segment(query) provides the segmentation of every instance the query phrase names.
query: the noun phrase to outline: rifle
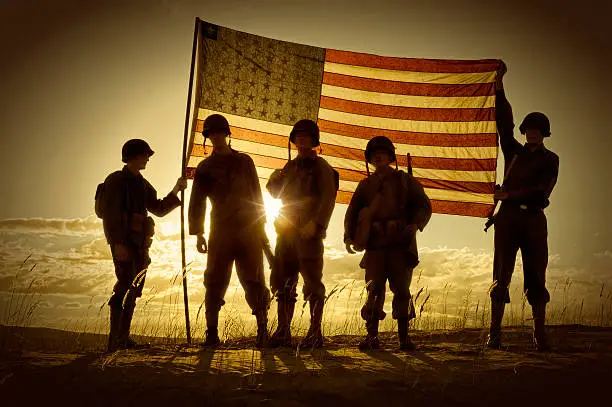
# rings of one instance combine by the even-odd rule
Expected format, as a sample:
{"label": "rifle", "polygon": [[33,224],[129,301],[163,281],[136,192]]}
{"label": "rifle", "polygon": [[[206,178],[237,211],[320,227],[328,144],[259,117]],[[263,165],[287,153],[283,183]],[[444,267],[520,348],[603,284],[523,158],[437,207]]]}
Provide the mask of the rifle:
{"label": "rifle", "polygon": [[[495,213],[499,200],[494,199],[494,203],[493,207],[489,213],[487,217],[488,218],[484,228],[485,234],[489,228],[495,223],[496,214]],[[519,155],[515,154],[512,159],[510,164],[504,176],[503,180],[502,185],[496,184],[495,189],[497,191],[504,191],[506,181],[509,175],[511,170],[515,163]]]}
{"label": "rifle", "polygon": [[[497,208],[498,203],[498,199],[494,199],[494,202],[493,207],[487,216],[487,220],[484,228],[485,234],[491,226],[495,223],[495,212]],[[495,186],[495,190],[498,191],[502,190],[503,186],[496,184]]]}
{"label": "rifle", "polygon": [[413,170],[411,161],[411,157],[410,153],[408,153],[406,154],[407,158],[407,168],[408,174],[413,175]]}
{"label": "rifle", "polygon": [[269,264],[271,270],[274,262],[274,255],[272,251],[270,243],[264,231],[263,243],[262,241],[263,251],[265,256]]}

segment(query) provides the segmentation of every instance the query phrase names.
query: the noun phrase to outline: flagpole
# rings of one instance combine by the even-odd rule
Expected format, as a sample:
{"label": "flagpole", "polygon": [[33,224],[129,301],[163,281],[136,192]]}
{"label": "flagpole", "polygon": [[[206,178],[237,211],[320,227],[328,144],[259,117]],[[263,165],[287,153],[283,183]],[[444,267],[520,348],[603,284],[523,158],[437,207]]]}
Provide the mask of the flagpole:
{"label": "flagpole", "polygon": [[[186,176],[187,152],[187,145],[189,133],[189,128],[191,112],[191,100],[193,88],[193,82],[199,30],[201,21],[197,16],[195,22],[191,62],[189,82],[187,101],[182,154],[181,178]],[[184,202],[185,196],[184,189],[181,192],[181,209],[180,213],[181,227],[181,249],[182,271],[182,278],[185,318],[187,344],[191,344],[191,335],[189,309],[188,299],[187,280],[186,255],[185,236]]]}

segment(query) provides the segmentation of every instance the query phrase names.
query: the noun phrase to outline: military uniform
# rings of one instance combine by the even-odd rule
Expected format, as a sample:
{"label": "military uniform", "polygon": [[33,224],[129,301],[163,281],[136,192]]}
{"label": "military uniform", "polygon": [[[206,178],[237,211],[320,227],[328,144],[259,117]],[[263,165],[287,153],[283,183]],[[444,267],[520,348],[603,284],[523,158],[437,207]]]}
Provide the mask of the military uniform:
{"label": "military uniform", "polygon": [[[204,276],[205,294],[205,304],[208,318],[211,312],[217,314],[224,304],[224,297],[230,281],[232,266],[235,260],[238,277],[246,293],[246,299],[254,315],[260,315],[263,319],[269,306],[270,295],[265,283],[263,267],[263,245],[265,237],[265,213],[260,185],[253,161],[248,155],[232,150],[230,154],[219,154],[214,152],[199,164],[196,171],[189,206],[188,218],[190,235],[203,234],[207,197],[211,200],[212,204],[207,266]],[[215,321],[208,321],[215,327]]]}
{"label": "military uniform", "polygon": [[[271,195],[282,200],[283,205],[276,223],[277,237],[275,252],[275,259],[270,278],[271,287],[279,303],[279,329],[284,329],[285,342],[290,341],[290,325],[297,296],[296,284],[300,273],[304,281],[303,292],[304,298],[310,302],[311,324],[307,338],[318,335],[316,347],[323,343],[320,333],[320,327],[325,297],[325,287],[322,281],[323,273],[323,241],[334,208],[337,188],[334,170],[324,159],[315,155],[311,157],[298,157],[288,162],[280,172],[280,176],[271,176],[267,188]],[[312,221],[316,224],[316,234],[307,240],[301,237],[300,230]],[[276,338],[281,334],[277,329]]]}
{"label": "military uniform", "polygon": [[[549,197],[557,181],[559,162],[558,156],[541,145],[532,151],[518,142],[513,136],[514,126],[512,110],[503,90],[496,90],[496,106],[497,124],[500,142],[505,161],[506,179],[504,183],[504,190],[509,196],[503,201],[495,218],[493,284],[490,294],[492,302],[492,314],[489,347],[500,347],[501,324],[505,303],[510,303],[509,287],[514,269],[517,252],[521,250],[523,262],[524,290],[527,299],[533,309],[534,321],[534,338],[538,347],[538,337],[542,348],[547,348],[544,332],[545,306],[550,299],[549,293],[545,286],[545,277],[548,260],[547,221],[544,210],[549,204]],[[539,113],[532,113],[526,117],[521,130],[530,117],[541,116],[546,120],[541,129],[543,136],[549,136],[549,125],[546,117]]]}
{"label": "military uniform", "polygon": [[392,306],[394,319],[412,319],[415,315],[409,288],[412,277],[413,268],[418,264],[418,255],[415,232],[406,226],[414,223],[422,231],[431,217],[431,207],[430,202],[419,182],[412,176],[400,170],[391,170],[389,174],[382,176],[376,173],[360,182],[349,204],[345,217],[345,242],[353,241],[360,211],[371,205],[377,195],[380,194],[378,202],[373,213],[371,230],[360,266],[365,269],[365,277],[368,295],[367,300],[361,311],[362,318],[367,321],[372,319],[383,320],[386,315],[383,310],[386,281],[389,280],[390,289],[394,294]]}
{"label": "military uniform", "polygon": [[[304,278],[303,295],[307,299],[324,301],[325,295],[325,288],[322,282],[323,256],[323,241],[335,203],[336,190],[333,170],[325,160],[317,156],[308,158],[299,157],[289,162],[282,170],[283,176],[275,182],[268,182],[267,189],[273,197],[281,199],[283,203],[277,224],[277,243],[275,253],[275,261],[271,276],[271,288],[279,300],[295,302],[298,273]],[[300,237],[299,230],[312,220],[317,224],[317,232],[313,238],[305,240]]]}
{"label": "military uniform", "polygon": [[[156,189],[140,174],[134,174],[125,166],[121,171],[117,171],[109,175],[104,182],[105,198],[106,205],[103,223],[106,238],[111,248],[117,280],[109,304],[111,308],[111,340],[116,339],[119,343],[127,341],[136,300],[142,293],[145,277],[143,272],[150,264],[149,250],[152,240],[154,224],[151,218],[147,216],[149,212],[161,217],[167,214],[181,204],[177,196],[171,193],[162,199],[158,199]],[[114,246],[119,244],[125,246],[130,254],[130,261],[117,260]]]}
{"label": "military uniform", "polygon": [[524,272],[524,289],[529,303],[548,302],[550,297],[545,285],[545,273],[548,261],[547,222],[544,210],[549,204],[549,197],[557,181],[559,162],[558,156],[541,145],[534,151],[530,151],[513,137],[514,126],[511,107],[502,90],[496,93],[497,123],[501,146],[507,168],[516,154],[516,159],[509,172],[503,188],[509,195],[508,199],[503,201],[495,220],[495,252],[493,277],[495,284],[491,292],[491,298],[496,301],[510,302],[508,288],[514,268],[517,251],[521,250]]}

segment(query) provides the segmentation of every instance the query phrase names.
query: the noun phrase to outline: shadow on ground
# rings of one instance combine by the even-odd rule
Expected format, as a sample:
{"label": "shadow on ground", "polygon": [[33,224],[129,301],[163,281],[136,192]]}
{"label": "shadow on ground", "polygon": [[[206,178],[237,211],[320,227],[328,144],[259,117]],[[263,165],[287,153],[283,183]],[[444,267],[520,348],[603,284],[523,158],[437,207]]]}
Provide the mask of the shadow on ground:
{"label": "shadow on ground", "polygon": [[275,349],[256,350],[251,347],[253,338],[230,342],[216,349],[204,349],[193,346],[165,344],[157,339],[149,349],[103,353],[105,337],[38,328],[0,327],[0,399],[30,405],[35,403],[96,406],[118,405],[228,406],[370,406],[383,403],[387,406],[404,406],[419,403],[426,405],[462,406],[547,405],[561,406],[599,402],[607,396],[608,375],[612,365],[612,329],[577,326],[550,327],[554,353],[541,354],[533,351],[528,330],[514,327],[506,330],[504,350],[498,351],[484,350],[485,333],[481,330],[418,332],[414,337],[419,349],[411,353],[398,352],[392,334],[382,334],[384,349],[365,353],[355,349],[359,337],[339,336],[329,338],[324,349]]}

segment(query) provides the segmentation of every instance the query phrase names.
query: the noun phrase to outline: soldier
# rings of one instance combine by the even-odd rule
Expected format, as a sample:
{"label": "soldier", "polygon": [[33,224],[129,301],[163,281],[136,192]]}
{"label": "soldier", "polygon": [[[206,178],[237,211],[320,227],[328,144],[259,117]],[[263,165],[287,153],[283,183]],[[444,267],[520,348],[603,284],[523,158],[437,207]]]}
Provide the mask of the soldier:
{"label": "soldier", "polygon": [[487,346],[494,349],[501,348],[501,325],[505,304],[510,302],[508,286],[514,269],[517,252],[520,248],[523,260],[524,290],[528,301],[532,307],[533,319],[533,337],[535,346],[538,351],[548,351],[549,347],[545,332],[545,312],[550,296],[545,286],[545,275],[548,261],[547,222],[544,210],[549,204],[549,197],[556,183],[559,165],[558,156],[544,147],[543,138],[550,136],[550,126],[548,118],[542,113],[536,112],[528,114],[519,127],[521,134],[526,134],[527,144],[521,145],[514,137],[513,132],[514,126],[512,109],[506,98],[503,87],[503,77],[507,68],[502,64],[496,81],[496,97],[497,125],[501,146],[505,161],[505,180],[503,189],[496,191],[494,198],[502,202],[495,220],[493,285],[490,293],[491,299],[491,323]]}
{"label": "soldier", "polygon": [[310,327],[300,346],[316,348],[323,346],[321,326],[325,294],[325,287],[322,281],[323,259],[323,241],[335,203],[337,188],[337,173],[324,159],[318,156],[314,148],[319,145],[319,129],[316,123],[310,120],[305,119],[297,122],[290,133],[289,143],[294,143],[298,150],[298,157],[292,161],[289,154],[289,160],[282,170],[277,170],[272,173],[267,184],[267,189],[273,197],[281,199],[283,204],[280,214],[275,223],[277,234],[277,242],[275,250],[275,260],[271,275],[271,287],[276,296],[278,304],[278,326],[270,341],[271,346],[291,346],[291,325],[297,294],[296,288],[299,272],[304,280],[303,293],[310,306]]}
{"label": "soldier", "polygon": [[[345,232],[344,241],[348,252],[352,254],[357,250],[366,250],[360,265],[364,269],[368,295],[366,302],[361,311],[361,316],[366,322],[367,335],[359,345],[361,350],[376,349],[380,347],[378,332],[379,321],[384,319],[386,315],[383,310],[386,281],[389,280],[390,289],[394,294],[392,305],[392,317],[398,321],[398,337],[401,350],[415,350],[408,334],[409,320],[416,316],[409,289],[414,268],[418,263],[418,253],[416,243],[416,229],[423,231],[431,216],[432,210],[430,202],[421,185],[412,175],[397,169],[397,163],[394,144],[385,136],[376,136],[368,142],[365,152],[366,167],[371,162],[375,167],[375,172],[359,182],[358,186],[351,200],[345,216]],[[389,165],[396,161],[396,170]]]}
{"label": "soldier", "polygon": [[114,172],[107,177],[102,185],[103,197],[99,197],[102,207],[104,232],[111,249],[117,280],[109,302],[110,310],[110,330],[108,350],[112,352],[118,349],[133,348],[138,345],[129,337],[132,318],[137,298],[141,296],[144,284],[146,270],[150,263],[149,250],[154,232],[154,223],[152,218],[148,216],[147,210],[161,218],[180,205],[177,195],[179,191],[184,190],[187,184],[185,179],[179,178],[172,191],[163,199],[158,199],[156,190],[140,173],[146,166],[149,159],[154,153],[146,141],[139,139],[131,139],[124,144],[122,150],[122,161],[126,164],[122,170]]}
{"label": "soldier", "polygon": [[[269,307],[270,295],[265,283],[263,267],[263,246],[268,243],[265,231],[265,212],[260,184],[253,160],[248,155],[235,151],[228,145],[227,138],[230,134],[230,128],[226,118],[218,114],[212,114],[205,119],[202,133],[206,139],[210,139],[213,145],[213,153],[199,164],[196,170],[189,206],[188,218],[190,235],[197,235],[197,250],[201,253],[208,253],[207,266],[204,275],[205,294],[206,338],[203,346],[215,346],[219,344],[218,323],[220,309],[225,304],[224,297],[230,281],[232,265],[235,261],[238,277],[245,291],[247,301],[257,322],[256,346],[261,347],[267,343],[267,311]],[[208,247],[204,235],[204,225],[207,196],[211,201],[212,205],[209,241]]]}

